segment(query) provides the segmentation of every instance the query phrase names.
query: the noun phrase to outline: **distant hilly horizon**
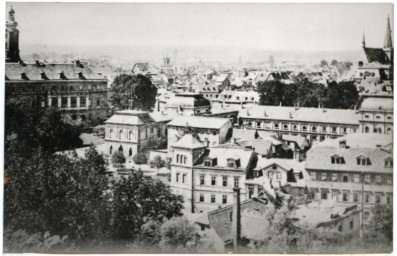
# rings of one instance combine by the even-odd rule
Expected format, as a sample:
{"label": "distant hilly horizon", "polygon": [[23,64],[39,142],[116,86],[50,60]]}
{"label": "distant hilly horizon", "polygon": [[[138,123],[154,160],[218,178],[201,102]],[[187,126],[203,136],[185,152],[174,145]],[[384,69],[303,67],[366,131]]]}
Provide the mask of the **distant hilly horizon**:
{"label": "distant hilly horizon", "polygon": [[223,65],[229,65],[233,64],[266,63],[269,61],[269,56],[274,56],[275,62],[279,63],[283,61],[296,61],[303,64],[317,64],[324,59],[330,62],[334,59],[341,61],[350,61],[354,63],[362,59],[362,51],[359,47],[357,50],[331,51],[312,51],[290,50],[277,50],[253,48],[230,47],[196,46],[181,46],[183,47],[159,46],[97,45],[52,45],[42,44],[30,45],[21,43],[20,47],[22,59],[35,53],[43,57],[48,58],[54,55],[70,55],[75,58],[84,58],[88,57],[107,58],[116,63],[135,62],[141,62],[160,63],[165,55],[171,56],[171,61],[175,62],[175,49],[176,51],[176,64],[189,64],[198,63],[199,61],[210,64],[217,63]]}

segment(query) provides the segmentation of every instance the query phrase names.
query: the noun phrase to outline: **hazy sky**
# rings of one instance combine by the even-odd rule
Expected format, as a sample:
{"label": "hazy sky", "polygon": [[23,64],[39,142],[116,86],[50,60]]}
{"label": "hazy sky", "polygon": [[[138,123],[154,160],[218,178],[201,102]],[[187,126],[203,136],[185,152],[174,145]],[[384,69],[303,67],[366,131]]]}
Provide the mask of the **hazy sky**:
{"label": "hazy sky", "polygon": [[20,32],[21,46],[29,44],[66,45],[120,45],[137,46],[141,45],[178,47],[179,46],[206,46],[249,47],[273,50],[336,51],[341,50],[360,50],[363,31],[365,31],[367,46],[382,47],[385,35],[387,15],[393,20],[392,4],[245,4],[231,3],[227,4],[183,3],[160,4],[156,3],[12,3]]}

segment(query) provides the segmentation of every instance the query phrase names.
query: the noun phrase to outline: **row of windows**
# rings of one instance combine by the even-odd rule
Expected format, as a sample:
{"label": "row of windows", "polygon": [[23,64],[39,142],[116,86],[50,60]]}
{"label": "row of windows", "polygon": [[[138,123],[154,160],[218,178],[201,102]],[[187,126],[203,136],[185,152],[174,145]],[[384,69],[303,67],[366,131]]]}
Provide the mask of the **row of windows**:
{"label": "row of windows", "polygon": [[[217,202],[216,197],[216,195],[215,194],[211,194],[210,199],[210,203],[215,203]],[[228,195],[222,195],[221,201],[222,199],[222,204],[226,204],[228,203],[227,196]],[[203,202],[205,202],[205,198],[204,194],[200,194],[199,197],[199,202],[205,203]]]}
{"label": "row of windows", "polygon": [[[356,203],[361,202],[361,192],[353,192],[353,194],[350,193],[350,191],[342,191],[342,195],[340,199],[339,195],[338,197],[339,193],[338,191],[334,191],[330,194],[328,190],[325,190],[321,192],[321,198],[322,200],[326,200],[330,199],[339,200],[341,199],[342,202],[354,202]],[[386,204],[391,204],[392,202],[392,195],[390,194],[386,194],[386,196],[379,194],[372,195],[371,193],[364,193],[364,203]],[[331,198],[328,197],[331,196]]]}
{"label": "row of windows", "polygon": [[185,155],[183,155],[177,154],[176,159],[176,163],[186,164],[187,160],[187,156]]}
{"label": "row of windows", "polygon": [[175,181],[178,183],[179,182],[184,183],[188,181],[186,179],[187,175],[187,174],[176,173],[176,177]]}
{"label": "row of windows", "polygon": [[[133,154],[132,148],[130,147],[128,151],[128,155],[130,158]],[[109,154],[112,155],[113,153],[113,148],[112,144],[109,148]],[[123,148],[121,144],[118,149],[118,151],[123,153]]]}
{"label": "row of windows", "polygon": [[[246,101],[251,100],[249,101],[253,101],[256,99],[253,97],[241,97],[241,100],[245,100]],[[231,99],[232,97],[232,95],[223,95],[223,98],[226,99]],[[235,98],[236,100],[240,100],[240,96],[236,96]]]}
{"label": "row of windows", "polygon": [[[329,132],[335,134],[337,133],[337,127],[334,126],[330,127],[330,131],[327,126],[311,126],[311,132],[320,133],[327,133]],[[282,130],[287,131],[291,130],[294,131],[299,131],[299,128],[297,124],[292,124],[292,126],[290,129],[290,124],[284,124],[280,125],[279,123],[274,123],[273,125],[273,129],[280,130],[282,127]],[[256,126],[256,128],[268,128],[269,129],[271,127],[266,126],[266,123],[260,122],[255,122]],[[304,132],[309,132],[309,126],[305,125],[301,125],[301,131]],[[341,133],[343,134],[347,134],[347,127],[341,127]],[[255,128],[253,125],[253,122],[249,121],[248,120],[247,125],[250,128]]]}
{"label": "row of windows", "polygon": [[[371,166],[372,164],[369,158],[368,157],[360,156],[361,157],[357,157],[356,160],[357,165],[367,166]],[[335,156],[331,156],[331,164],[346,164],[344,157],[339,156],[337,155],[333,155]],[[384,160],[384,167],[393,167],[393,160],[392,158],[388,158]]]}
{"label": "row of windows", "polygon": [[[23,86],[19,87],[21,92],[35,92],[40,90],[44,92],[45,91],[47,90],[56,91],[59,89],[61,91],[70,91],[79,90],[83,91],[90,90],[95,90],[99,89],[104,90],[107,88],[103,85],[74,85],[76,86],[70,85],[71,86],[63,85],[59,85],[45,86],[47,85],[35,86],[33,85],[29,86],[21,85]],[[17,87],[15,86],[10,86],[10,91],[13,93],[17,92]]]}
{"label": "row of windows", "polygon": [[[211,177],[211,181],[209,185],[213,186],[217,186],[217,177],[216,175],[212,175]],[[222,176],[222,186],[224,187],[228,187],[228,176]],[[233,182],[234,187],[237,188],[239,187],[239,177],[234,177]],[[206,185],[205,182],[205,175],[200,175],[200,181],[199,185]]]}
{"label": "row of windows", "polygon": [[[354,174],[353,176],[345,173],[344,174],[342,173],[339,177],[338,173],[332,173],[332,175],[330,175],[326,172],[322,172],[320,178],[321,181],[333,181],[338,182],[336,181],[346,182],[361,183],[361,179],[360,174]],[[374,183],[379,184],[386,183],[384,184],[391,185],[393,181],[392,175],[383,176],[385,180],[386,181],[382,182],[382,175],[375,175],[375,178]],[[364,177],[364,181],[367,185],[371,183],[371,175],[369,174],[365,174]],[[317,180],[317,176],[316,172],[311,172],[310,174],[311,180]]]}
{"label": "row of windows", "polygon": [[[371,118],[370,115],[364,115],[365,120],[366,119],[370,119]],[[376,114],[375,119],[382,119],[382,116],[378,115],[377,116]],[[387,116],[387,118],[386,116],[387,120],[392,120],[392,116]]]}
{"label": "row of windows", "polygon": [[[84,107],[88,107],[87,100],[86,102],[86,97],[79,97],[80,102],[78,106],[77,101],[77,97],[70,97],[70,107]],[[60,99],[61,107],[64,108],[68,107],[68,97],[61,97]],[[59,105],[59,98],[57,97],[51,97],[51,106],[54,107],[58,107]],[[100,106],[100,99],[97,99],[97,106]]]}
{"label": "row of windows", "polygon": [[134,131],[129,131],[127,136],[123,130],[119,130],[118,135],[116,133],[113,129],[110,129],[109,132],[109,137],[110,139],[114,139],[125,140],[125,139],[132,140],[134,139],[135,133]]}
{"label": "row of windows", "polygon": [[[373,131],[374,133],[378,133],[382,134],[383,132],[382,128],[378,127],[380,128],[374,128]],[[365,126],[364,131],[366,133],[370,133],[371,131],[371,129],[367,126]],[[390,127],[389,126],[386,130],[386,134],[391,134],[392,132],[392,128]]]}

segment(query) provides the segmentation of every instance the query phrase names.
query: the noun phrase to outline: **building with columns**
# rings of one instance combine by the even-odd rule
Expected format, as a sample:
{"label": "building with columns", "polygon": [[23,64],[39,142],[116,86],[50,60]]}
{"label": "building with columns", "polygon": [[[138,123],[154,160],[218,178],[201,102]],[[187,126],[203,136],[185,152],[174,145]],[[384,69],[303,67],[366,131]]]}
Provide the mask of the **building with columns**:
{"label": "building with columns", "polygon": [[33,64],[24,63],[19,56],[19,31],[16,29],[17,25],[14,15],[15,11],[11,8],[9,11],[6,26],[6,55],[5,74],[6,100],[17,99],[25,102],[33,108],[57,108],[71,115],[72,119],[80,118],[84,121],[87,120],[98,122],[106,118],[106,113],[105,107],[107,99],[107,78],[100,73],[97,73],[78,60],[73,63],[68,64],[44,63],[37,60]]}

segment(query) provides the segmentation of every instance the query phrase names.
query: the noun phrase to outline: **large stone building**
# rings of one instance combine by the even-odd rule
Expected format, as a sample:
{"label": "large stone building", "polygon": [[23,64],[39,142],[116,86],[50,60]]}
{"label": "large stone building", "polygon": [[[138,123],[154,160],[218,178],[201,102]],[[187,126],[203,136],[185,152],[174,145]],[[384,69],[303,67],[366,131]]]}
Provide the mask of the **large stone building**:
{"label": "large stone building", "polygon": [[105,132],[106,150],[106,154],[111,155],[117,150],[123,152],[125,157],[132,157],[150,144],[153,148],[155,145],[166,144],[167,136],[166,124],[173,118],[171,115],[163,115],[160,113],[149,113],[144,111],[126,110],[115,112],[112,117],[105,121],[106,125]]}
{"label": "large stone building", "polygon": [[9,11],[6,26],[6,55],[5,76],[6,100],[16,99],[27,103],[33,108],[47,108],[51,107],[60,109],[70,114],[73,119],[80,118],[84,121],[87,120],[98,122],[106,117],[105,107],[107,98],[107,78],[101,74],[94,71],[78,60],[71,64],[63,64],[45,63],[38,61],[32,64],[23,63],[19,55],[19,31],[16,29],[17,25],[14,15],[14,11],[11,7]]}
{"label": "large stone building", "polygon": [[239,113],[240,124],[243,128],[250,129],[263,130],[306,137],[309,141],[322,141],[327,138],[336,138],[347,134],[354,133],[359,129],[359,124],[358,117],[355,110],[318,108],[273,106],[253,106],[252,108],[242,109]]}
{"label": "large stone building", "polygon": [[327,140],[317,145],[307,152],[307,157],[305,167],[310,176],[310,180],[305,183],[313,193],[315,200],[328,200],[333,201],[337,204],[347,205],[360,204],[363,200],[365,215],[369,214],[367,209],[378,204],[392,204],[393,182],[393,155],[392,150],[393,146],[392,136],[381,134],[365,134],[357,133],[333,140]]}
{"label": "large stone building", "polygon": [[190,134],[186,134],[176,143],[172,144],[172,149],[173,159],[171,167],[171,187],[174,193],[178,194],[183,196],[185,202],[189,202],[187,206],[193,212],[205,211],[217,208],[232,203],[233,193],[233,188],[237,187],[241,188],[241,197],[243,201],[246,197],[245,181],[248,170],[252,169],[253,161],[255,154],[253,150],[224,148],[220,147],[212,148],[208,148],[197,136]]}

